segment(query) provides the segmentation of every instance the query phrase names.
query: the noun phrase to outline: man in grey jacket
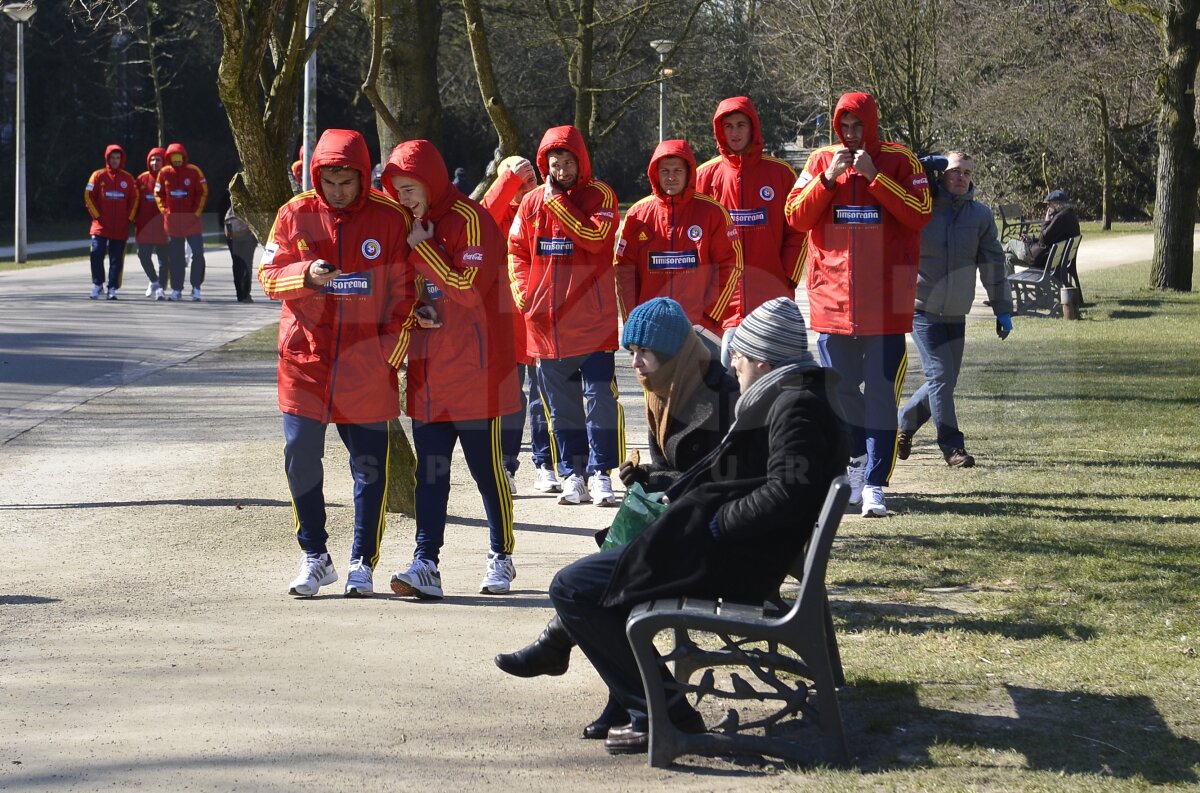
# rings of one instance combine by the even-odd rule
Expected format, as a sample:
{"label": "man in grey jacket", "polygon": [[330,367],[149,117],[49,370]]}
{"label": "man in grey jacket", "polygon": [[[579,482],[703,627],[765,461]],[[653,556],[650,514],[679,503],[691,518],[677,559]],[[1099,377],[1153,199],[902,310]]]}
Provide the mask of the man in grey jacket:
{"label": "man in grey jacket", "polygon": [[898,458],[904,460],[910,455],[913,435],[932,417],[936,428],[938,445],[949,467],[972,467],[975,460],[965,449],[965,439],[958,426],[953,398],[964,353],[965,319],[974,298],[976,272],[982,282],[996,318],[996,333],[1002,341],[1011,331],[1012,295],[1005,275],[1004,258],[991,209],[973,199],[973,162],[971,156],[954,150],[948,154],[938,184],[931,221],[923,230],[912,336],[920,354],[926,382],[899,411]]}

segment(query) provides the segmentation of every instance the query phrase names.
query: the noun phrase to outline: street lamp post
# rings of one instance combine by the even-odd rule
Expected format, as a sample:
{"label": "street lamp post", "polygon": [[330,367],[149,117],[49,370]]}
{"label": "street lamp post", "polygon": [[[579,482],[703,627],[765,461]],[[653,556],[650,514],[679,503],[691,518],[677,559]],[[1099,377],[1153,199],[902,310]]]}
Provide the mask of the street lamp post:
{"label": "street lamp post", "polygon": [[14,241],[15,262],[19,264],[27,261],[26,197],[25,180],[25,111],[24,88],[24,25],[29,22],[36,12],[36,5],[31,1],[23,3],[8,3],[3,6],[2,12],[17,23],[16,70],[16,85],[15,152],[16,167]]}
{"label": "street lamp post", "polygon": [[650,46],[658,53],[660,65],[660,82],[659,133],[660,142],[666,138],[668,122],[666,80],[672,75],[673,71],[662,66],[670,52],[674,49],[676,42],[672,40],[662,39],[650,41]]}
{"label": "street lamp post", "polygon": [[[317,56],[315,50],[305,65],[303,90],[304,94],[303,115],[303,143],[301,186],[303,190],[313,189],[310,167],[316,139],[317,63]],[[316,28],[316,0],[309,0],[306,15],[306,42],[314,35]]]}

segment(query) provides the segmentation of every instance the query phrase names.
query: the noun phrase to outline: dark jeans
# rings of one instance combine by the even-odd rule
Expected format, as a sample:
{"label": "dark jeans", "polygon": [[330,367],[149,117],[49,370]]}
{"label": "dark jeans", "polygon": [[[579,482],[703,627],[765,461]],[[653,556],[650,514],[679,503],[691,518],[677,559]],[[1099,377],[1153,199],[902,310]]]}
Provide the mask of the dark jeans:
{"label": "dark jeans", "polygon": [[107,285],[109,289],[119,289],[122,283],[123,271],[123,258],[126,245],[126,240],[116,240],[98,236],[91,236],[90,261],[92,281],[94,285],[103,286],[105,282],[104,261],[107,255],[109,262],[107,276]]}
{"label": "dark jeans", "polygon": [[[373,569],[378,561],[380,545],[386,524],[385,500],[388,477],[389,430],[387,422],[365,424],[337,424],[337,430],[349,453],[351,471],[353,478],[354,536],[350,558],[362,558]],[[285,469],[292,498],[299,546],[308,554],[327,553],[326,508],[323,490],[323,458],[327,425],[317,420],[284,413],[283,418],[285,445]]]}
{"label": "dark jeans", "polygon": [[853,457],[868,455],[865,485],[884,487],[888,484],[896,461],[897,411],[899,396],[907,367],[905,334],[856,337],[821,333],[817,339],[821,364],[836,371],[840,378],[836,391],[842,414],[850,430]]}
{"label": "dark jeans", "polygon": [[609,350],[561,359],[542,359],[538,361],[538,375],[542,395],[549,408],[551,428],[556,440],[559,456],[559,475],[566,477],[574,474],[585,478],[598,472],[606,472],[619,466],[624,457],[624,428],[623,413],[617,398],[614,353]]}
{"label": "dark jeans", "polygon": [[192,255],[190,283],[193,288],[200,288],[203,283],[205,275],[205,263],[203,247],[203,234],[197,234],[187,237],[169,237],[168,247],[172,289],[181,290],[184,282],[184,273],[186,268],[185,243],[191,249]]}
{"label": "dark jeans", "polygon": [[954,401],[954,392],[960,372],[964,352],[965,318],[933,318],[920,310],[914,313],[912,336],[920,354],[925,382],[898,413],[900,430],[913,434],[932,417],[934,422],[939,447],[944,454],[965,447],[964,437],[958,426]]}

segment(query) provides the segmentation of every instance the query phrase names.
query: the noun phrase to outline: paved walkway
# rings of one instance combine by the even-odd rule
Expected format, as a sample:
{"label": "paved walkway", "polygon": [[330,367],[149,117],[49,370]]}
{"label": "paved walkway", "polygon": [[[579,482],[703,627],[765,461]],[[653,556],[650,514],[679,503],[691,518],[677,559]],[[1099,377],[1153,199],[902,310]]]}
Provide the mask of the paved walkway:
{"label": "paved walkway", "polygon": [[[227,256],[212,250],[204,303],[169,305],[144,300],[136,268],[129,276],[131,296],[113,303],[88,301],[84,262],[0,274],[0,428],[0,543],[6,559],[0,592],[0,789],[49,791],[127,788],[210,790],[393,789],[679,791],[795,789],[829,781],[762,765],[690,758],[671,771],[651,770],[642,757],[609,758],[597,743],[578,739],[578,729],[600,710],[605,692],[587,662],[578,655],[563,677],[520,681],[497,672],[490,659],[535,637],[550,613],[546,590],[555,570],[594,548],[592,533],[610,520],[612,509],[564,507],[528,488],[533,474],[525,464],[515,505],[518,579],[508,597],[477,595],[486,549],[483,509],[460,460],[452,473],[452,499],[442,566],[447,599],[433,604],[391,599],[345,600],[335,585],[329,596],[299,601],[283,594],[298,559],[284,477],[273,360],[210,349],[274,320],[277,308],[264,301],[248,306],[233,303]],[[352,510],[346,454],[331,432],[326,455],[332,553],[344,575]],[[413,547],[414,522],[392,514],[376,583],[383,591],[390,571],[405,566]],[[631,442],[646,438],[642,401],[623,353],[617,364]],[[870,742],[870,726],[853,712],[845,714],[853,745]],[[1136,240],[1128,240],[1128,259],[1146,258]]]}

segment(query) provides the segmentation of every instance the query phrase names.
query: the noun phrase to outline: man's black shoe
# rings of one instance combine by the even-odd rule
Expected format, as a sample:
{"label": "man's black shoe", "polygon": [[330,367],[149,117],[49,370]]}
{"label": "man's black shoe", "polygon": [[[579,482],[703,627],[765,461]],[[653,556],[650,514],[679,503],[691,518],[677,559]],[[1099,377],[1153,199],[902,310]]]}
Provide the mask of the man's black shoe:
{"label": "man's black shoe", "polygon": [[[605,749],[610,754],[629,754],[644,753],[648,751],[649,739],[649,731],[635,728],[634,723],[610,728],[605,743]],[[698,734],[708,731],[703,718],[697,711],[691,709],[691,712],[678,719],[673,719],[677,728],[684,732],[692,734]]]}

